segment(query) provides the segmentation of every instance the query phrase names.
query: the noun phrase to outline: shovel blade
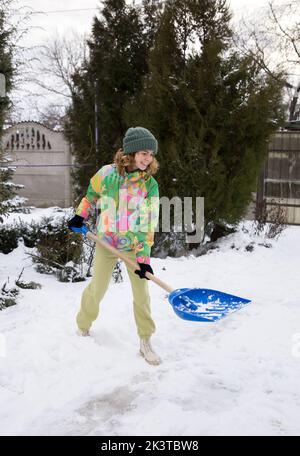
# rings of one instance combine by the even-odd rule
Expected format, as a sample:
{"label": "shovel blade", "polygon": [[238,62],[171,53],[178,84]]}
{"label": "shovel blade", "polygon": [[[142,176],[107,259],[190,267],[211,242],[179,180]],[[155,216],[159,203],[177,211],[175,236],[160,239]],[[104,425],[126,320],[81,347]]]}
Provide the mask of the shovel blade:
{"label": "shovel blade", "polygon": [[169,301],[172,306],[175,313],[181,318],[185,320],[205,322],[213,322],[219,320],[227,315],[240,309],[251,302],[250,300],[215,290],[198,288],[181,288],[170,293],[169,297]]}

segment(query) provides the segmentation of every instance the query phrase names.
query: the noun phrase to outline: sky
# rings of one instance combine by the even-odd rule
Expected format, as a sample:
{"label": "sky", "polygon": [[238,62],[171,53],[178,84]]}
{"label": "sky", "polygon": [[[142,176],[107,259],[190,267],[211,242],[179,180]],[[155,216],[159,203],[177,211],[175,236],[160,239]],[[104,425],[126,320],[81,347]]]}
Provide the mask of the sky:
{"label": "sky", "polygon": [[22,2],[22,7],[28,11],[32,10],[32,15],[28,24],[33,28],[32,33],[26,37],[25,42],[32,44],[37,44],[35,42],[36,38],[43,40],[56,33],[64,33],[69,29],[74,29],[80,32],[87,32],[91,29],[92,20],[97,11],[100,2],[95,0],[64,0],[63,4],[60,0],[44,0],[40,1],[34,0]]}
{"label": "sky", "polygon": [[[45,12],[42,14],[36,14],[36,16],[33,20],[34,24],[44,27],[46,31],[50,32],[56,28],[64,28],[66,24],[73,27],[77,27],[82,30],[88,30],[93,17],[99,6],[102,2],[98,0],[65,0],[63,3],[59,0],[28,0],[24,2],[17,2],[17,4],[37,12]],[[239,15],[246,11],[254,11],[268,3],[268,0],[228,0],[228,3],[231,7],[234,13]]]}
{"label": "sky", "polygon": [[[36,44],[41,40],[46,39],[57,32],[61,33],[65,32],[69,29],[75,29],[82,33],[90,31],[93,18],[97,11],[101,2],[98,0],[64,0],[63,7],[61,0],[28,0],[24,2],[16,1],[16,5],[22,6],[23,11],[32,11],[32,15],[28,24],[32,29],[29,34],[25,37],[24,42],[32,44]],[[232,9],[234,16],[239,17],[243,15],[255,13],[267,4],[269,0],[228,0],[228,3]]]}

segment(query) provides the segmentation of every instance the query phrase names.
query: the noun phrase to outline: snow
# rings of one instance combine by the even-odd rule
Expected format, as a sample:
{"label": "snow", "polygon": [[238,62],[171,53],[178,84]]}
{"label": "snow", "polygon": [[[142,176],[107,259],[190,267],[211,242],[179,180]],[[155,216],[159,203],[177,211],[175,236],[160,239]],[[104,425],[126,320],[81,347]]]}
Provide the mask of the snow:
{"label": "snow", "polygon": [[[271,249],[259,244],[264,240],[242,229],[251,227],[250,222],[243,222],[238,232],[220,241],[218,248],[201,257],[152,259],[152,264],[156,275],[175,288],[188,287],[210,288],[252,299],[251,304],[216,323],[201,323],[181,320],[175,315],[165,292],[154,283],[149,283],[152,300],[152,313],[158,329],[152,340],[154,347],[164,361],[159,367],[149,366],[138,353],[138,343],[132,311],[130,284],[123,265],[124,282],[119,284],[112,283],[100,306],[100,315],[92,328],[92,337],[81,337],[76,334],[75,316],[79,307],[81,294],[88,282],[60,283],[52,276],[37,274],[22,243],[8,255],[0,254],[1,286],[9,275],[12,284],[25,266],[22,280],[39,282],[43,287],[39,290],[21,290],[17,306],[0,311],[0,435],[110,435],[114,436],[149,435],[199,435],[298,435],[300,431],[300,300],[299,273],[300,259],[299,226],[288,227],[277,241],[271,241]],[[49,209],[39,210],[21,216],[28,222],[56,213]],[[251,253],[244,248],[252,241],[254,249]]]}
{"label": "snow", "polygon": [[7,226],[22,222],[26,224],[30,224],[32,222],[41,223],[42,219],[47,218],[52,218],[52,224],[59,223],[59,220],[64,217],[69,216],[71,217],[73,212],[72,208],[64,209],[58,207],[40,208],[35,208],[33,207],[29,209],[28,213],[9,213],[4,219],[5,225]]}

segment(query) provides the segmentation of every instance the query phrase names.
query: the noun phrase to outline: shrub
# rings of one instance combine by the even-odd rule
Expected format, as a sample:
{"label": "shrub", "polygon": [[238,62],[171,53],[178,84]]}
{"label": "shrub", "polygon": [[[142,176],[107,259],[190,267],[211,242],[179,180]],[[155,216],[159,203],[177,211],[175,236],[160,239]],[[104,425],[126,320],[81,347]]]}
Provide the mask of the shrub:
{"label": "shrub", "polygon": [[13,251],[18,245],[18,239],[20,236],[20,231],[18,226],[16,225],[2,225],[0,229],[0,252],[7,254]]}
{"label": "shrub", "polygon": [[257,204],[256,208],[254,226],[254,231],[257,235],[265,233],[265,237],[271,239],[277,239],[287,226],[286,223],[287,217],[285,208],[278,204],[273,200],[270,201],[270,208],[264,199],[261,203]]}
{"label": "shrub", "polygon": [[32,255],[33,261],[37,264],[36,269],[39,273],[56,274],[59,280],[64,282],[85,280],[84,275],[84,269],[83,264],[85,260],[85,254],[83,246],[82,236],[71,232],[67,226],[67,220],[65,217],[58,220],[51,218],[43,218],[42,224],[36,244],[36,253]]}
{"label": "shrub", "polygon": [[0,226],[0,252],[7,254],[11,252],[18,247],[18,240],[22,238],[26,247],[33,248],[36,244],[39,238],[41,231],[41,225],[35,222],[32,222],[28,225],[21,221],[13,224],[6,225],[4,224]]}
{"label": "shrub", "polygon": [[19,290],[15,287],[8,288],[7,284],[8,284],[9,279],[7,282],[5,282],[1,289],[0,294],[0,310],[16,305],[17,303],[16,299],[19,293]]}

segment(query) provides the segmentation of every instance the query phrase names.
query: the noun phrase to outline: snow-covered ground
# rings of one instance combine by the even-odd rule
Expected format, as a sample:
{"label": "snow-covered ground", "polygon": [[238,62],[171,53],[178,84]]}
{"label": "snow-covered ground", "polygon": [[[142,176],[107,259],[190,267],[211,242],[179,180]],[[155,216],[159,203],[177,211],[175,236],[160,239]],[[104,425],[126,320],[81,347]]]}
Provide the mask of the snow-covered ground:
{"label": "snow-covered ground", "polygon": [[[54,277],[37,274],[22,244],[9,255],[0,254],[1,287],[8,275],[13,282],[25,266],[22,280],[39,282],[43,287],[39,290],[21,290],[19,305],[0,311],[0,435],[150,435],[300,435],[300,290],[299,281],[300,259],[300,227],[288,227],[277,241],[272,241],[272,249],[258,245],[262,240],[244,232],[241,225],[240,231],[219,242],[219,249],[197,258],[153,259],[152,264],[156,275],[174,287],[199,287],[216,289],[252,299],[252,304],[216,323],[200,323],[181,320],[175,315],[164,291],[151,282],[152,310],[158,328],[152,343],[164,361],[159,367],[148,366],[138,353],[138,342],[133,318],[130,286],[124,266],[124,283],[118,284],[112,283],[101,305],[101,314],[92,329],[92,337],[81,338],[76,334],[75,317],[79,306],[81,294],[87,283],[60,283]],[[244,249],[251,241],[255,242],[253,252]],[[35,211],[30,217],[38,218],[44,211]],[[243,225],[250,228],[250,222]]]}

